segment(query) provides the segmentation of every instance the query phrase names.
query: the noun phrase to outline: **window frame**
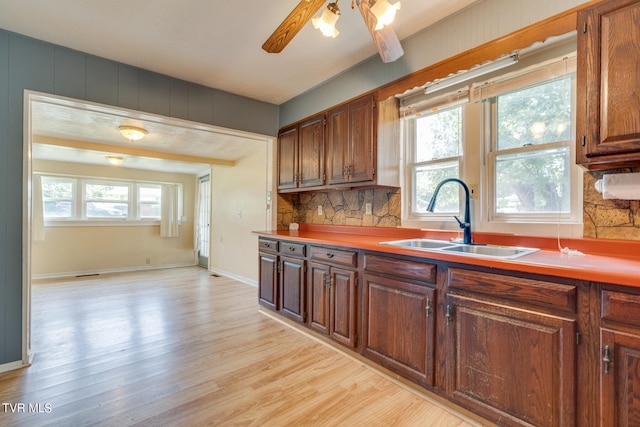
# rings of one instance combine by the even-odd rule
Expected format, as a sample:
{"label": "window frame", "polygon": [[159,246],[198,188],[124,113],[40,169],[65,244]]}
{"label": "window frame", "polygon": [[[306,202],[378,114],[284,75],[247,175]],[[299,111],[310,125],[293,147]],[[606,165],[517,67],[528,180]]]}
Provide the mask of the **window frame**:
{"label": "window frame", "polygon": [[[485,100],[481,101],[481,106],[485,131],[483,135],[483,144],[484,150],[482,174],[481,178],[486,190],[483,197],[483,216],[488,223],[504,224],[508,223],[521,224],[555,224],[560,223],[575,224],[581,222],[581,197],[578,193],[582,187],[578,168],[575,164],[575,130],[576,96],[576,76],[575,69],[568,71],[565,75],[548,77],[536,72],[544,63],[534,66],[532,71],[522,70],[513,77],[499,78],[508,82],[514,89],[504,91]],[[569,149],[569,187],[570,193],[569,212],[529,213],[498,213],[495,206],[496,160],[500,155],[516,153],[526,153],[556,149],[565,147]],[[569,131],[570,139],[554,141],[549,143],[498,150],[497,111],[497,97],[502,95],[558,80],[570,77],[571,130]],[[549,62],[563,61],[558,58]]]}
{"label": "window frame", "polygon": [[[416,172],[418,168],[425,166],[457,163],[458,173],[457,178],[463,179],[463,164],[465,145],[466,128],[465,124],[466,116],[464,106],[469,103],[468,95],[464,95],[462,100],[459,99],[460,90],[436,97],[429,105],[427,112],[415,114],[411,117],[407,117],[402,121],[406,159],[403,163],[405,171],[405,183],[406,189],[403,189],[404,211],[403,220],[410,221],[449,221],[455,215],[459,215],[463,208],[459,202],[458,211],[450,212],[417,212],[413,209],[417,205],[416,182]],[[446,157],[424,161],[416,162],[417,150],[417,121],[422,117],[450,110],[460,107],[461,121],[460,150],[457,156]]]}
{"label": "window frame", "polygon": [[[40,172],[36,172],[45,180],[49,179],[72,182],[73,188],[73,200],[71,200],[71,217],[54,217],[46,216],[43,208],[44,226],[138,226],[159,225],[162,217],[141,217],[141,211],[140,188],[149,187],[159,187],[161,191],[163,184],[178,184],[178,202],[179,218],[183,213],[183,183],[156,182],[82,176]],[[85,184],[102,184],[124,186],[129,186],[128,202],[118,201],[113,201],[119,203],[128,203],[127,217],[86,217],[86,205],[89,201],[85,198]],[[160,199],[160,215],[163,213]]]}

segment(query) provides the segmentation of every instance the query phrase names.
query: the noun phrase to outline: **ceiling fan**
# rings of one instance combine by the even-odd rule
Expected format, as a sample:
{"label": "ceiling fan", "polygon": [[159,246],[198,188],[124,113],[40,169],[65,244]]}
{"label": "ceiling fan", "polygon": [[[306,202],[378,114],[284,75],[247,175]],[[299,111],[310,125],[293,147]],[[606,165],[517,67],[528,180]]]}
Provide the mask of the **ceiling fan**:
{"label": "ceiling fan", "polygon": [[[395,32],[391,26],[390,21],[383,16],[383,12],[393,8],[390,20],[392,20],[396,9],[400,8],[400,2],[390,6],[387,0],[352,0],[352,9],[357,5],[381,58],[384,63],[393,62],[402,56],[404,52]],[[261,48],[270,53],[280,53],[320,8],[326,0],[301,0],[300,2],[266,41]],[[335,21],[339,18],[340,12],[336,1],[328,5],[321,17],[313,19],[313,25],[329,37],[335,37],[338,32],[334,27]],[[330,27],[320,28],[328,21]]]}

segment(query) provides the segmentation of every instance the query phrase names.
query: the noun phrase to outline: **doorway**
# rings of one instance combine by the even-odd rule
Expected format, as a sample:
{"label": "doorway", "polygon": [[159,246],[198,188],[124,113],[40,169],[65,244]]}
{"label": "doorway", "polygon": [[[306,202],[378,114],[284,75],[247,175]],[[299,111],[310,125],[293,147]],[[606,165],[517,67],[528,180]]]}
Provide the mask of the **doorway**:
{"label": "doorway", "polygon": [[[256,134],[197,123],[47,94],[25,91],[25,110],[23,198],[23,308],[22,312],[23,350],[22,366],[28,365],[32,355],[31,340],[31,297],[33,236],[33,200],[32,196],[34,145],[54,147],[53,155],[64,150],[61,161],[74,161],[88,165],[104,163],[106,154],[127,155],[124,166],[136,169],[154,168],[149,171],[191,175],[195,178],[207,173],[202,168],[195,172],[185,171],[181,168],[196,164],[203,164],[211,175],[212,167],[217,167],[235,170],[241,175],[242,165],[237,164],[249,153],[256,153],[256,146],[266,151],[266,171],[253,183],[260,192],[274,191],[271,175],[274,166],[273,149],[275,145],[275,137]],[[123,140],[117,129],[121,122],[142,126],[149,131],[144,141],[148,141],[149,149],[145,149],[139,141],[134,148],[129,140]],[[208,228],[201,234],[206,240],[202,246],[205,266],[210,263],[211,253],[217,254],[211,247],[210,228],[211,221],[207,219],[203,224]],[[273,217],[269,205],[266,211],[262,209],[249,230],[273,226]],[[195,208],[197,180],[193,180],[189,200],[192,214],[180,217],[184,224],[192,224],[197,220]],[[197,244],[192,228],[182,236],[189,236],[189,243],[181,246],[189,250],[189,265],[195,265],[194,248]],[[213,203],[212,174],[204,190],[208,196],[204,204],[208,210],[208,218],[214,213],[211,207]],[[97,273],[130,270],[130,266],[110,265]],[[253,257],[248,259],[249,266],[241,266],[239,278],[245,278],[244,271],[251,271]],[[257,250],[257,245],[252,241],[249,245],[242,246],[242,250]],[[46,273],[37,278],[53,277],[68,273]],[[98,125],[105,127],[104,138],[99,138]],[[205,157],[204,153],[209,149],[217,151],[213,154]],[[178,138],[173,142],[168,142],[167,134]],[[80,126],[88,120],[95,126]],[[165,152],[152,149],[160,146],[165,147]],[[66,227],[67,230],[75,230],[81,227]],[[165,263],[157,268],[174,265]],[[78,119],[71,120],[76,114],[80,115]],[[102,231],[106,227],[94,227]]]}
{"label": "doorway", "polygon": [[210,174],[198,177],[198,187],[197,204],[198,208],[197,217],[197,225],[198,265],[203,268],[209,269],[210,239],[211,198]]}

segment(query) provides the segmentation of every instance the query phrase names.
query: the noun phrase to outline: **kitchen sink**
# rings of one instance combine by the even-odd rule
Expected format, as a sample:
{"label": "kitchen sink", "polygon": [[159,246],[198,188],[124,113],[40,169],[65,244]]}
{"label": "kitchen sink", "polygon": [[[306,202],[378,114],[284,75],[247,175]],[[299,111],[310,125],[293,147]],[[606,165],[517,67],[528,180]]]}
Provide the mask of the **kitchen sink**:
{"label": "kitchen sink", "polygon": [[402,240],[379,242],[381,244],[426,251],[455,253],[465,255],[501,259],[512,259],[533,253],[540,249],[534,248],[508,246],[473,244],[467,244],[438,240],[419,238]]}
{"label": "kitchen sink", "polygon": [[457,245],[455,246],[450,246],[442,248],[442,252],[450,252],[471,255],[507,259],[517,258],[537,251],[540,249],[533,248],[487,245]]}
{"label": "kitchen sink", "polygon": [[414,239],[400,240],[395,241],[383,242],[379,242],[382,244],[409,248],[420,249],[439,249],[452,246],[456,243],[446,241],[418,238]]}

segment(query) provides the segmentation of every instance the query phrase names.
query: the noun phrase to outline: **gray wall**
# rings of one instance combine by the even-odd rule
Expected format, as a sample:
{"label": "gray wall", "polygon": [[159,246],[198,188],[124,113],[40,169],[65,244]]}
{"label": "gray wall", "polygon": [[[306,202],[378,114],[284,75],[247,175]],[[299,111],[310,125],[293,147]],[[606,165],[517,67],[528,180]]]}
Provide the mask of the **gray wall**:
{"label": "gray wall", "polygon": [[111,105],[261,134],[275,136],[278,129],[278,106],[220,91],[57,46],[0,29],[0,364],[18,361],[22,358],[22,238],[23,124],[23,98],[25,89]]}
{"label": "gray wall", "polygon": [[317,87],[280,105],[280,127],[294,122],[410,74],[465,51],[587,2],[583,0],[483,0],[452,16],[445,19],[407,39],[401,41],[405,54],[396,63],[384,64],[376,55]]}

